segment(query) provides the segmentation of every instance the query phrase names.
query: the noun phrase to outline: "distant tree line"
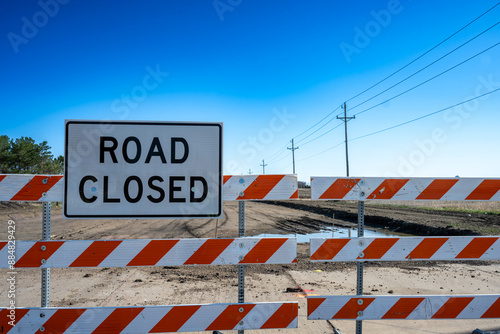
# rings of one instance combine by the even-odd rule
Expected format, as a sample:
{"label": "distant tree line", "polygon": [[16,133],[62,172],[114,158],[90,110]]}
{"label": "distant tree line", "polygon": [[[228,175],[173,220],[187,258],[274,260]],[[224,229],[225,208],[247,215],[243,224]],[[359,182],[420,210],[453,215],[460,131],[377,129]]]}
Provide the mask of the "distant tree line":
{"label": "distant tree line", "polygon": [[60,174],[63,170],[64,157],[60,155],[55,159],[50,150],[52,148],[44,141],[37,144],[34,139],[27,137],[23,137],[15,139],[11,139],[5,135],[0,135],[0,173],[44,174]]}

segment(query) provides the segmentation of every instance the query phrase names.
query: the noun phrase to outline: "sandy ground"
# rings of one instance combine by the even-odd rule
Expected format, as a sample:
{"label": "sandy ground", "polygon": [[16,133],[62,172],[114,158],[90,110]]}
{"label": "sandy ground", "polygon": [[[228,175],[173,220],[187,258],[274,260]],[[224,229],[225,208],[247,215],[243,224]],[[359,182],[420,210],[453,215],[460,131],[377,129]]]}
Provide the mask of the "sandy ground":
{"label": "sandy ground", "polygon": [[[203,267],[155,267],[133,268],[65,269],[51,269],[51,306],[64,307],[192,304],[237,301],[237,283],[236,266],[207,266]],[[308,244],[298,244],[298,263],[294,265],[255,265],[246,267],[245,288],[245,300],[251,302],[299,301],[299,328],[286,330],[246,331],[252,333],[333,333],[332,325],[344,333],[354,333],[355,321],[307,321],[306,316],[306,302],[305,293],[286,293],[287,288],[300,286],[310,294],[327,295],[355,295],[356,268],[354,263],[340,263],[336,264],[312,263],[308,261]],[[365,265],[364,292],[371,295],[466,294],[500,294],[499,263],[402,262],[398,263],[371,263]],[[237,237],[237,203],[231,202],[224,205],[224,220],[62,220],[60,208],[52,208],[52,239],[178,238],[207,237]],[[246,202],[246,235],[257,235],[263,233],[288,233],[294,230],[294,221],[297,230],[312,232],[323,224],[350,225],[349,219],[333,219],[320,214],[271,204]],[[500,320],[369,321],[363,321],[363,333],[470,333],[477,328],[484,330],[500,330]],[[16,235],[17,240],[30,240],[39,239],[41,235],[41,211],[39,207],[28,205],[4,205],[0,207],[1,230],[0,239],[6,240],[7,219],[15,219],[17,228]],[[40,270],[36,269],[18,270],[17,279],[17,302],[18,306],[35,307],[40,305]],[[2,279],[0,283],[0,306],[7,306],[7,281]],[[6,278],[7,270],[0,270],[0,275]]]}

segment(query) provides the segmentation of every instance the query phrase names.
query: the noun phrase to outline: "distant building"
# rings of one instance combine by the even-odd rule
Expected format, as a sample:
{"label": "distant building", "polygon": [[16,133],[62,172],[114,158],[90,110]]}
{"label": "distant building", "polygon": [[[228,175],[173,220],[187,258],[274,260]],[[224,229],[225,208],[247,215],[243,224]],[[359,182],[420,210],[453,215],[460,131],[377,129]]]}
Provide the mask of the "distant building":
{"label": "distant building", "polygon": [[298,181],[298,188],[309,188],[309,187],[305,181]]}

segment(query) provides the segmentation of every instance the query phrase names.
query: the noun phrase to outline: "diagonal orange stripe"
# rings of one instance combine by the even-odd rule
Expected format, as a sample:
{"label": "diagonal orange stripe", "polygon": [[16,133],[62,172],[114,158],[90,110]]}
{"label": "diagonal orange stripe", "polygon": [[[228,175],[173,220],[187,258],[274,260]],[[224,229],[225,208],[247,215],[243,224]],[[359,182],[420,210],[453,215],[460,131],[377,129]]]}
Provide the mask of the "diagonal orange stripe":
{"label": "diagonal orange stripe", "polygon": [[343,199],[344,197],[361,179],[337,179],[318,199]]}
{"label": "diagonal orange stripe", "polygon": [[495,179],[491,180],[483,180],[480,185],[465,198],[467,200],[490,200],[500,189],[500,179]]}
{"label": "diagonal orange stripe", "polygon": [[428,259],[432,257],[435,253],[449,238],[424,238],[406,258],[409,259]]}
{"label": "diagonal orange stripe", "polygon": [[286,176],[284,175],[260,175],[243,191],[244,195],[237,198],[237,200],[241,200],[246,199],[246,200],[255,199],[264,199],[267,194]]}
{"label": "diagonal orange stripe", "polygon": [[416,199],[419,200],[439,200],[460,180],[456,179],[436,179],[431,182],[431,184],[424,189]]}
{"label": "diagonal orange stripe", "polygon": [[267,262],[272,255],[289,239],[279,238],[264,238],[259,241],[247,254],[239,263],[243,263],[248,264],[252,263],[254,264],[259,263],[263,263]]}
{"label": "diagonal orange stripe", "polygon": [[70,267],[97,267],[122,241],[120,240],[111,240],[107,241],[95,241],[77,258],[68,266]]}
{"label": "diagonal orange stripe", "polygon": [[52,333],[56,334],[63,333],[85,312],[85,309],[59,309],[43,324],[44,330],[43,332],[39,330],[34,334],[45,334]]}
{"label": "diagonal orange stripe", "polygon": [[500,318],[500,296],[491,306],[481,317],[482,318]]}
{"label": "diagonal orange stripe", "polygon": [[[19,268],[26,267],[40,267],[42,259],[48,260],[64,243],[64,241],[39,241],[34,244],[18,261],[16,261],[15,267]],[[45,251],[42,250],[42,246],[46,247]]]}
{"label": "diagonal orange stripe", "polygon": [[186,323],[201,306],[202,305],[195,305],[191,306],[185,305],[187,306],[175,306],[150,330],[150,334],[151,333],[176,332]]}
{"label": "diagonal orange stripe", "polygon": [[326,239],[323,243],[311,256],[311,260],[332,260],[340,251],[351,239]]}
{"label": "diagonal orange stripe", "polygon": [[307,309],[308,317],[327,299],[325,298],[307,298]]}
{"label": "diagonal orange stripe", "polygon": [[363,250],[364,256],[363,258],[358,257],[358,259],[380,259],[400,238],[376,238]]}
{"label": "diagonal orange stripe", "polygon": [[[63,176],[61,175],[50,176],[36,175],[13,197],[12,196],[11,201],[36,201],[42,198],[43,193],[51,189]],[[46,179],[47,181],[44,185],[43,180]]]}
{"label": "diagonal orange stripe", "polygon": [[280,307],[261,327],[261,329],[282,328],[287,328],[293,320],[297,318],[298,314],[298,303],[283,303]]}
{"label": "diagonal orange stripe", "polygon": [[432,316],[432,319],[453,319],[457,317],[474,298],[475,297],[450,297],[446,303]]}
{"label": "diagonal orange stripe", "polygon": [[425,298],[417,297],[410,297],[408,298],[400,298],[385,314],[381,319],[406,319]]}
{"label": "diagonal orange stripe", "polygon": [[225,184],[232,176],[233,175],[223,175],[223,184]]}
{"label": "diagonal orange stripe", "polygon": [[[9,318],[10,313],[10,309],[6,308],[0,310],[0,328],[2,329],[1,333],[3,334],[7,334],[14,326],[13,326],[8,323],[14,319]],[[15,314],[15,318],[14,325],[16,325],[26,313],[28,313],[29,309],[19,309],[17,308],[14,310]]]}
{"label": "diagonal orange stripe", "polygon": [[154,266],[159,261],[177,244],[179,240],[151,240],[126,266]]}
{"label": "diagonal orange stripe", "polygon": [[132,308],[116,308],[91,334],[102,334],[121,333],[125,327],[127,327],[137,316],[145,307],[136,307]]}
{"label": "diagonal orange stripe", "polygon": [[456,259],[473,258],[477,259],[481,257],[488,249],[491,246],[498,240],[498,237],[484,237],[482,238],[474,238],[456,257]]}
{"label": "diagonal orange stripe", "polygon": [[298,191],[297,189],[290,197],[290,199],[297,199],[299,198]]}
{"label": "diagonal orange stripe", "polygon": [[8,244],[8,242],[0,242],[0,252],[2,250],[4,246]]}
{"label": "diagonal orange stripe", "polygon": [[[364,311],[376,298],[351,298],[333,317],[332,319],[357,319],[359,311]],[[363,302],[360,306],[357,301],[361,299]]]}
{"label": "diagonal orange stripe", "polygon": [[5,175],[0,175],[0,182],[7,176]]}
{"label": "diagonal orange stripe", "polygon": [[[231,330],[252,310],[255,306],[255,304],[235,304],[227,306],[225,310],[204,330],[208,331],[211,330],[213,331],[220,330]],[[240,313],[240,308],[244,310]]]}
{"label": "diagonal orange stripe", "polygon": [[203,244],[184,264],[186,265],[190,265],[211,264],[231,243],[235,239],[207,239]]}
{"label": "diagonal orange stripe", "polygon": [[410,179],[385,179],[366,199],[391,199]]}

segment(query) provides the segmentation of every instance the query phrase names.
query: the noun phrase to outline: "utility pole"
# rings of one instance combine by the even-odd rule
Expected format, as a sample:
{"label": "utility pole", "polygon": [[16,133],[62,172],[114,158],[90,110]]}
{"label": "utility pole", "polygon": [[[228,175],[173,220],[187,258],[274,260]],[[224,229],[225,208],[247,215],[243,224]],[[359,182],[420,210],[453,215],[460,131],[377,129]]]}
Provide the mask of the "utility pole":
{"label": "utility pole", "polygon": [[263,164],[259,165],[263,167],[263,174],[265,174],[265,166],[267,166],[267,163],[266,165],[263,158],[262,163]]}
{"label": "utility pole", "polygon": [[252,173],[251,169],[249,169],[248,174],[251,175]]}
{"label": "utility pole", "polygon": [[292,137],[291,144],[292,142],[292,147],[287,147],[287,149],[292,151],[293,170],[293,174],[295,174],[295,164],[294,151],[298,149],[299,149],[299,147],[295,147],[294,144],[294,140]]}
{"label": "utility pole", "polygon": [[346,172],[348,178],[349,176],[349,171],[348,152],[348,143],[347,126],[347,122],[352,119],[355,119],[355,116],[349,117],[346,116],[346,103],[343,104],[344,113],[344,117],[341,117],[337,116],[337,119],[340,119],[344,121],[345,125],[345,140],[346,160]]}

